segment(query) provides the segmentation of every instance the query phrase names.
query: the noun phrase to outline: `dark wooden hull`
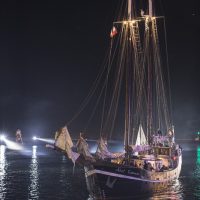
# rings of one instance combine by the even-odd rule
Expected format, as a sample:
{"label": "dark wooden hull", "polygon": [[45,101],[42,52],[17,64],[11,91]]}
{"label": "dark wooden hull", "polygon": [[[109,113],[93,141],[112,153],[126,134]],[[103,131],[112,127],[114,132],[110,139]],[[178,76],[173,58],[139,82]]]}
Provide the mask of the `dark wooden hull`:
{"label": "dark wooden hull", "polygon": [[89,165],[85,166],[85,172],[87,187],[90,194],[93,198],[98,199],[110,199],[114,198],[118,199],[129,198],[136,196],[138,194],[150,193],[162,190],[167,188],[170,183],[174,180],[178,178],[180,173],[182,161],[182,157],[179,155],[179,162],[178,166],[174,169],[163,172],[149,172],[145,170],[128,166],[122,166],[115,164],[108,164],[105,162],[99,162]]}

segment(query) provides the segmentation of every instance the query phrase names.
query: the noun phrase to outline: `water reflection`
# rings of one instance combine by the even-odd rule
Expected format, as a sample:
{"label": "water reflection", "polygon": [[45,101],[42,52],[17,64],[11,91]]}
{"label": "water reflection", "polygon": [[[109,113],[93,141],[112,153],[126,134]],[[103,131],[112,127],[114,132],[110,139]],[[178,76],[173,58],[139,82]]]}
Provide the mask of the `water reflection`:
{"label": "water reflection", "polygon": [[63,155],[62,158],[62,163],[60,171],[60,179],[59,179],[61,183],[62,186],[65,187],[68,181],[67,178],[68,180],[66,170],[66,164],[65,166],[66,162],[66,156]]}
{"label": "water reflection", "polygon": [[39,187],[38,182],[39,178],[38,169],[37,152],[37,146],[32,146],[32,158],[30,166],[30,179],[31,183],[30,181],[29,192],[29,199],[35,199],[35,200],[39,199]]}
{"label": "water reflection", "polygon": [[197,165],[200,165],[200,144],[197,148]]}
{"label": "water reflection", "polygon": [[200,146],[199,144],[197,148],[197,152],[196,156],[197,154],[196,161],[196,167],[194,172],[195,182],[194,186],[195,186],[194,190],[194,194],[196,198],[200,199]]}
{"label": "water reflection", "polygon": [[0,199],[3,200],[5,199],[6,193],[6,184],[5,180],[6,176],[6,170],[7,166],[5,153],[6,147],[4,145],[0,145]]}
{"label": "water reflection", "polygon": [[164,200],[162,199],[171,200],[179,200],[183,199],[183,186],[181,182],[179,181],[181,180],[175,180],[171,185],[170,184],[168,188],[165,192],[165,190],[161,192],[156,193],[150,198],[148,199],[151,200]]}
{"label": "water reflection", "polygon": [[[184,199],[183,189],[183,185],[180,180],[176,179],[178,180],[173,181],[172,183],[168,185],[168,188],[159,192],[155,192],[148,194],[143,194],[143,193],[135,195],[136,196],[131,197],[127,197],[113,198],[110,199],[114,200],[139,200],[143,199],[148,200],[180,200]],[[96,198],[93,198],[90,194],[88,198],[86,199],[88,200],[96,200]],[[109,200],[107,199],[102,197],[102,199]]]}

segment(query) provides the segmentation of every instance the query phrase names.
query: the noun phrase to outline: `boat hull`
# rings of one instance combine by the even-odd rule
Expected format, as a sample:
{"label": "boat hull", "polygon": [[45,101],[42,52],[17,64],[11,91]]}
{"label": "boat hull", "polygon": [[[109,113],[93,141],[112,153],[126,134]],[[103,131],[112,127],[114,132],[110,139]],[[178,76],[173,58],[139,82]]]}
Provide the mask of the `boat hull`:
{"label": "boat hull", "polygon": [[119,166],[115,165],[106,166],[105,164],[96,164],[85,166],[85,172],[87,187],[90,194],[93,198],[100,199],[118,198],[119,199],[125,198],[132,197],[138,194],[151,193],[165,189],[176,179],[178,178],[181,170],[182,160],[181,154],[178,158],[178,163],[176,168],[162,172],[149,172],[145,170],[132,167]]}

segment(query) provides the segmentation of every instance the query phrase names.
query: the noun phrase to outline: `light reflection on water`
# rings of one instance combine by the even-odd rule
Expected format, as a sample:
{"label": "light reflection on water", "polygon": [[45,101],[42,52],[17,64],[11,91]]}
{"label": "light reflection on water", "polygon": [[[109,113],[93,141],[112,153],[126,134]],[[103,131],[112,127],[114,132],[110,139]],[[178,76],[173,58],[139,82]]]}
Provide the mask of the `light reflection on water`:
{"label": "light reflection on water", "polygon": [[66,160],[66,156],[63,155],[62,158],[60,172],[60,181],[62,186],[66,186],[65,185],[68,180],[67,179],[66,166],[65,167]]}
{"label": "light reflection on water", "polygon": [[6,193],[6,184],[5,180],[6,176],[6,170],[7,166],[5,152],[6,147],[4,145],[0,145],[0,199],[3,200],[5,199]]}
{"label": "light reflection on water", "polygon": [[[73,170],[73,165],[65,156],[55,151],[51,151],[38,145],[38,147],[32,147],[32,145],[24,149],[23,152],[19,151],[11,151],[4,146],[0,146],[0,200],[23,200],[27,199],[42,200],[86,200],[89,195],[86,188],[84,173],[82,167],[75,166],[74,171]],[[171,200],[191,200],[200,199],[200,144],[185,144],[186,148],[183,145],[183,161],[182,170],[180,178],[171,185],[167,190],[149,195],[143,195],[135,196],[130,199],[125,200]]]}
{"label": "light reflection on water", "polygon": [[194,178],[196,179],[195,183],[196,182],[194,185],[194,194],[197,199],[200,199],[200,145],[198,145],[197,150],[197,156],[196,163],[196,167],[194,171]]}
{"label": "light reflection on water", "polygon": [[29,199],[35,199],[35,200],[39,199],[39,187],[38,182],[39,178],[38,169],[37,152],[37,146],[32,146],[32,157],[30,167],[30,178],[29,195]]}
{"label": "light reflection on water", "polygon": [[[112,200],[183,200],[184,198],[183,190],[183,186],[181,182],[179,180],[175,180],[170,186],[169,184],[169,188],[165,190],[160,192],[156,192],[152,194],[145,194],[137,195],[132,197],[128,197],[112,198]],[[87,200],[96,200],[96,199],[89,196]],[[104,200],[108,200],[110,199],[106,199]]]}
{"label": "light reflection on water", "polygon": [[166,191],[162,192],[158,193],[160,192],[153,194],[153,196],[149,198],[147,199],[149,200],[180,200],[184,199],[183,190],[183,186],[180,180],[175,180],[169,187]]}

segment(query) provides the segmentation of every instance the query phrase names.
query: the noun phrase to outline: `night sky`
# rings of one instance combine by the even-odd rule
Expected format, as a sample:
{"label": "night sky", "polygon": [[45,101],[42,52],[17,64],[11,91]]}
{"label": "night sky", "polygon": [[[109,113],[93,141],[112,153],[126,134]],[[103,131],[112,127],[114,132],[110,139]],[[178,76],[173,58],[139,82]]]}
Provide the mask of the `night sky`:
{"label": "night sky", "polygon": [[[0,3],[0,89],[1,93],[0,102],[0,131],[5,132],[9,135],[12,136],[17,128],[21,129],[24,137],[30,137],[36,135],[43,137],[52,137],[55,131],[60,127],[67,123],[71,119],[88,92],[97,75],[109,44],[109,35],[114,17],[116,7],[118,6],[119,0],[106,0],[96,1],[92,0],[78,1],[55,1],[50,0],[46,1],[16,1],[8,0]],[[183,1],[181,0],[155,0],[161,7],[161,11],[166,17],[168,48],[172,88],[173,116],[176,132],[178,138],[187,138],[191,137],[192,133],[200,129],[200,44],[199,40],[200,32],[200,8],[198,0]],[[69,128],[75,138],[85,125],[85,116],[83,115],[69,126]],[[91,137],[96,138],[97,136],[91,134]]]}

